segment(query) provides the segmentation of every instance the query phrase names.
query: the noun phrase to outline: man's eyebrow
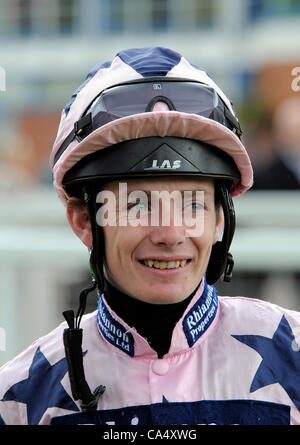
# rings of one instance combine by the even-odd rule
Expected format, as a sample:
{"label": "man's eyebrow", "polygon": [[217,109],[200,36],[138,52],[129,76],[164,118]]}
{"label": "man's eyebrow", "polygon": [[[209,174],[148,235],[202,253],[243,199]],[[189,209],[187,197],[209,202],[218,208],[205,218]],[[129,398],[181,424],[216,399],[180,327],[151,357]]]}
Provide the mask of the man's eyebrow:
{"label": "man's eyebrow", "polygon": [[[138,189],[134,188],[136,189],[131,190],[127,190],[127,199],[131,193],[137,193],[135,192],[141,193],[145,193],[148,199],[151,198],[151,191]],[[120,194],[118,192],[117,197],[118,199],[120,195]],[[136,197],[139,198],[139,196]]]}

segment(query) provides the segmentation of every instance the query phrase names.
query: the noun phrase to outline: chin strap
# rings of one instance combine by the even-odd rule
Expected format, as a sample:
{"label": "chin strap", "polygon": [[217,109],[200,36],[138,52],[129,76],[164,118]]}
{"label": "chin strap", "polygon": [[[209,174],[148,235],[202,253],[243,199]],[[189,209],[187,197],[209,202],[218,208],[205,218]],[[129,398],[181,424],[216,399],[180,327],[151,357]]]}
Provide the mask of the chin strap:
{"label": "chin strap", "polygon": [[227,282],[231,281],[234,264],[233,257],[229,250],[235,230],[235,213],[232,198],[225,184],[222,181],[218,186],[218,191],[224,215],[224,228],[222,240],[216,242],[212,249],[210,258],[206,274],[207,284],[213,284],[223,275],[223,281]]}
{"label": "chin strap", "polygon": [[93,241],[93,245],[90,251],[90,272],[93,277],[97,282],[97,287],[100,294],[104,292],[104,274],[103,270],[104,256],[104,249],[105,251],[103,229],[98,226],[96,217],[98,208],[97,205],[97,193],[93,190],[88,190],[85,186],[84,191],[84,199],[88,213],[91,226],[92,235]]}
{"label": "chin strap", "polygon": [[79,307],[75,318],[74,315],[74,311],[71,310],[63,312],[64,317],[67,322],[69,327],[64,330],[63,337],[66,357],[68,366],[71,389],[74,400],[81,399],[81,409],[84,411],[93,411],[97,409],[98,400],[105,390],[105,386],[99,385],[92,393],[85,378],[83,363],[83,355],[85,354],[82,350],[82,330],[80,326],[81,319],[85,311],[87,297],[90,292],[96,289],[97,284],[95,280],[93,280],[92,285],[81,292],[79,299]]}

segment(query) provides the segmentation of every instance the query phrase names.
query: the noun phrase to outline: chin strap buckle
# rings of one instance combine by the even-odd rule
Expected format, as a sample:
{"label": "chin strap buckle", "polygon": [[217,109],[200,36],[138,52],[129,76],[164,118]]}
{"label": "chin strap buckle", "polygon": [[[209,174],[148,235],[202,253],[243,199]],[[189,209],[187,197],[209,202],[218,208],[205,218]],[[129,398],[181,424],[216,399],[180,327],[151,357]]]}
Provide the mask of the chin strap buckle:
{"label": "chin strap buckle", "polygon": [[226,282],[230,282],[232,278],[232,273],[234,265],[234,262],[232,254],[229,252],[228,251],[227,257],[227,261],[224,273],[224,276],[223,281]]}

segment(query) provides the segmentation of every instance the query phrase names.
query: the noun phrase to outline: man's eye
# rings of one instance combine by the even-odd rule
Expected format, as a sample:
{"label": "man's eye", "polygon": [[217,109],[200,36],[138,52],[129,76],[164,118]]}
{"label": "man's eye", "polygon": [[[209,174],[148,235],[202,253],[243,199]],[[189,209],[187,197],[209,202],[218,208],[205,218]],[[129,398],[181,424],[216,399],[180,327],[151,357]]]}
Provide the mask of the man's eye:
{"label": "man's eye", "polygon": [[202,210],[204,208],[204,204],[200,202],[192,202],[187,205],[187,210],[198,211]]}

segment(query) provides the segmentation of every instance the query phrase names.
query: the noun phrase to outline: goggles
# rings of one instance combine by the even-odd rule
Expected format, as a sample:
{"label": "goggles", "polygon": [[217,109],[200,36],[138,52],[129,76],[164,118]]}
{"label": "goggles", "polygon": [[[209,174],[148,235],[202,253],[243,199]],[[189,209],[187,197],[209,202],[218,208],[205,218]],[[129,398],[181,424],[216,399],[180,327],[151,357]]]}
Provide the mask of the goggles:
{"label": "goggles", "polygon": [[142,79],[127,82],[110,87],[101,92],[92,102],[84,112],[79,120],[75,122],[74,128],[64,141],[57,152],[54,161],[55,164],[59,158],[69,145],[75,138],[80,142],[97,129],[110,122],[124,117],[153,111],[154,106],[158,102],[162,102],[166,103],[170,111],[175,111],[202,116],[213,120],[225,126],[235,133],[240,137],[242,133],[240,125],[238,121],[221,98],[213,88],[200,82],[182,79],[170,78],[160,78],[154,78]]}

